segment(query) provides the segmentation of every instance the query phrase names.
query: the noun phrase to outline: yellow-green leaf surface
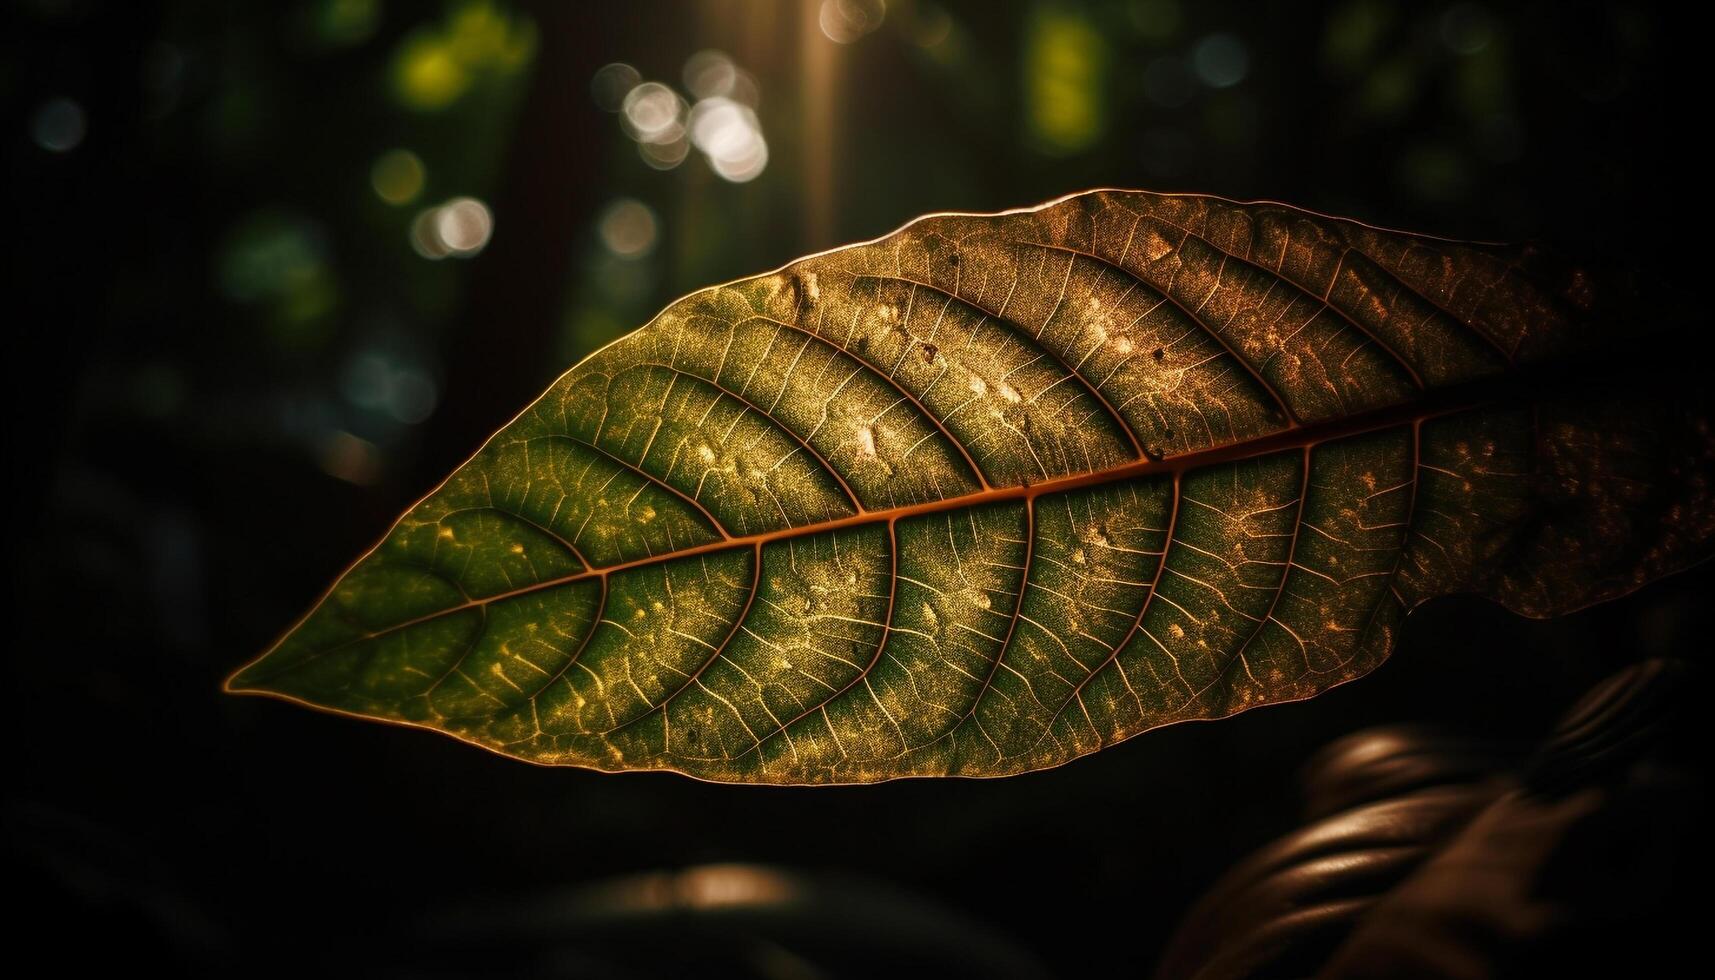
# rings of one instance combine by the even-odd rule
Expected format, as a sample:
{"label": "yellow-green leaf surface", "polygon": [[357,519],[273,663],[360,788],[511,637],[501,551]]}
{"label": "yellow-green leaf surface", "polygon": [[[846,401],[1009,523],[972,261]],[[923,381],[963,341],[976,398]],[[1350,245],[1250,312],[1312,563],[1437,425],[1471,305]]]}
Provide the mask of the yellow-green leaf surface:
{"label": "yellow-green leaf surface", "polygon": [[1703,556],[1713,536],[1706,395],[1633,395],[1575,379],[1565,395],[1518,396],[1549,364],[1636,347],[1649,330],[1578,270],[1547,271],[1531,249],[1463,244],[1371,228],[1275,204],[1104,190],[1013,213],[928,216],[885,238],[803,259],[777,272],[697,292],[572,369],[393,527],[272,650],[233,676],[228,688],[441,731],[525,761],[615,770],[669,769],[716,781],[855,783],[908,776],[1003,775],[1054,766],[1160,725],[1310,696],[1366,673],[1388,655],[1409,609],[1435,595],[1479,591],[1526,615],[1547,616],[1618,594]]}

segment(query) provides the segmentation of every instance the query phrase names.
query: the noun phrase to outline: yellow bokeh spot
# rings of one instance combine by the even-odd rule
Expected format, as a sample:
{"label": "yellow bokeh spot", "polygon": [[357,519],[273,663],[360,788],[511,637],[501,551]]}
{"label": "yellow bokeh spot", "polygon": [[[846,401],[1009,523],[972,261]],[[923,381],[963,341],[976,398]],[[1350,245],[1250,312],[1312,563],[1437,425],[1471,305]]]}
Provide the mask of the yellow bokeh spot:
{"label": "yellow bokeh spot", "polygon": [[1100,34],[1082,13],[1072,9],[1051,5],[1039,8],[1027,46],[1025,72],[1027,117],[1032,136],[1046,151],[1065,154],[1087,148],[1098,140],[1104,128],[1105,105],[1102,98],[1108,61],[1108,46]]}
{"label": "yellow bokeh spot", "polygon": [[491,3],[479,0],[465,5],[454,14],[448,27],[447,36],[458,57],[467,64],[476,65],[484,64],[510,71],[523,66],[534,53],[536,35],[533,23],[523,19],[514,19],[497,11]]}
{"label": "yellow bokeh spot", "polygon": [[394,80],[396,93],[406,105],[420,109],[438,109],[449,105],[464,93],[471,83],[470,73],[455,55],[452,47],[433,34],[419,32],[406,39],[395,61]]}
{"label": "yellow bokeh spot", "polygon": [[395,95],[405,106],[426,111],[442,109],[457,101],[483,77],[511,76],[527,65],[536,51],[536,27],[526,16],[503,13],[487,0],[472,0],[455,8],[442,25],[420,27],[405,38],[395,52],[391,78]]}
{"label": "yellow bokeh spot", "polygon": [[389,204],[404,205],[415,199],[423,190],[426,180],[426,170],[420,158],[409,150],[395,149],[382,154],[376,161],[371,172],[371,184],[377,195]]}

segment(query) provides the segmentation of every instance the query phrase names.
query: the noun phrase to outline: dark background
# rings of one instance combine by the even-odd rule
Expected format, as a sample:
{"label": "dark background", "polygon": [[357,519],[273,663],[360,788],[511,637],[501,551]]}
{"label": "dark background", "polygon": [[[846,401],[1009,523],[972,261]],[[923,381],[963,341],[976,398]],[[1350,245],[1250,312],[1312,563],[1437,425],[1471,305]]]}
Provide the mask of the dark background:
{"label": "dark background", "polygon": [[[1427,720],[1505,740],[1535,738],[1590,683],[1637,656],[1685,653],[1711,625],[1707,568],[1555,623],[1524,622],[1478,600],[1444,599],[1416,612],[1394,657],[1371,676],[1313,701],[1159,731],[1053,771],[999,781],[927,781],[809,790],[717,786],[657,773],[615,776],[515,764],[440,737],[219,694],[222,677],[266,647],[388,523],[568,366],[687,291],[890,230],[921,212],[1023,206],[1096,185],[1257,197],[1463,239],[1541,240],[1569,254],[1623,259],[1688,292],[1700,286],[1708,253],[1686,229],[1704,222],[1707,35],[1681,15],[1638,4],[1175,3],[1167,2],[890,2],[878,28],[845,45],[818,31],[819,3],[213,2],[22,0],[1,16],[5,221],[9,620],[4,851],[18,941],[67,965],[116,962],[264,972],[361,965],[393,976],[458,972],[421,930],[472,909],[554,909],[555,895],[613,875],[739,860],[882,881],[996,928],[1056,974],[1147,969],[1188,904],[1229,864],[1295,824],[1297,768],[1328,739],[1376,723]],[[676,170],[652,170],[589,86],[599,66],[620,61],[681,91],[684,60],[709,47],[725,51],[754,81],[770,162],[754,181],[723,181],[694,149]],[[492,209],[494,235],[479,255],[428,259],[411,246],[416,215],[459,195]],[[647,255],[627,259],[604,245],[600,218],[625,197],[649,208],[657,229]],[[403,205],[379,196],[372,168],[396,147],[414,152],[427,176]],[[580,946],[542,927],[478,962],[475,973],[542,968],[537,949]],[[669,974],[708,950],[690,929],[671,928],[641,946]],[[1664,882],[1666,908],[1690,886]]]}

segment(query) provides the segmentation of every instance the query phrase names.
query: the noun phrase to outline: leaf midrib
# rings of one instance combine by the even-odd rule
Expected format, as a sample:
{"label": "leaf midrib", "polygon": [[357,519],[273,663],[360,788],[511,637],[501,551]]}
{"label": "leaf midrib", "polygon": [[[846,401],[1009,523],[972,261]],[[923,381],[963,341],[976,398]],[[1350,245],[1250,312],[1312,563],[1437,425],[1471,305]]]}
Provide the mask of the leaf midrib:
{"label": "leaf midrib", "polygon": [[[440,609],[343,642],[312,654],[311,660],[429,622],[511,599],[593,579],[605,582],[611,574],[681,559],[744,549],[759,549],[773,542],[981,505],[1024,500],[1123,480],[1158,475],[1176,475],[1208,465],[1243,460],[1292,449],[1308,449],[1327,441],[1368,433],[1509,400],[1509,395],[1524,389],[1517,374],[1505,374],[1474,383],[1429,391],[1426,396],[1324,422],[1291,425],[1263,436],[1156,460],[1144,458],[1116,467],[889,508],[859,511],[847,517],[738,536],[723,534],[719,540],[561,576]],[[276,643],[252,665],[261,665],[281,644]],[[303,665],[302,661],[281,669],[283,674]],[[365,561],[383,545],[378,545],[357,562]],[[247,689],[229,682],[228,690]],[[259,685],[272,677],[251,681]]]}

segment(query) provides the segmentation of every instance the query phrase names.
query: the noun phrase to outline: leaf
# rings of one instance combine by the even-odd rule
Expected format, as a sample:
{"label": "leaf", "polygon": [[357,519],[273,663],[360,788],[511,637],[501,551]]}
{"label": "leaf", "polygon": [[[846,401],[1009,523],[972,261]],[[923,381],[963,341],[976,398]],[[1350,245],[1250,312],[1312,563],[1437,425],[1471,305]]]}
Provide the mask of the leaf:
{"label": "leaf", "polygon": [[[892,235],[682,298],[646,326],[579,363],[392,528],[273,649],[230,679],[229,688],[437,730],[526,761],[610,769],[671,769],[705,779],[781,783],[865,782],[913,775],[1003,775],[1054,766],[1160,725],[1308,697],[1366,673],[1387,656],[1407,611],[1433,596],[1474,590],[1529,616],[1548,616],[1616,595],[1704,556],[1713,537],[1706,395],[1699,389],[1637,398],[1615,388],[1605,359],[1591,377],[1544,366],[1590,351],[1609,359],[1641,331],[1606,312],[1625,296],[1586,272],[1558,270],[1534,250],[1458,243],[1380,230],[1279,205],[1112,191],[1077,195],[1027,212],[924,217]],[[1529,400],[1553,382],[1577,396]]]}
{"label": "leaf", "polygon": [[515,896],[495,894],[421,918],[392,935],[371,935],[372,947],[392,955],[395,972],[446,976],[461,965],[466,975],[500,976],[541,975],[545,958],[554,959],[558,975],[624,978],[678,976],[797,978],[876,975],[886,971],[908,975],[991,980],[1037,980],[1053,976],[1015,936],[890,883],[849,873],[801,870],[783,865],[723,863],[616,876],[540,893]]}
{"label": "leaf", "polygon": [[[1347,735],[1319,752],[1303,775],[1308,822],[1234,865],[1192,908],[1168,945],[1154,976],[1206,980],[1276,976],[1535,976],[1569,972],[1610,973],[1590,961],[1604,951],[1632,968],[1640,955],[1671,960],[1675,927],[1663,907],[1678,905],[1669,870],[1684,850],[1672,842],[1702,826],[1694,820],[1663,821],[1662,810],[1681,811],[1693,788],[1659,752],[1695,691],[1684,662],[1649,660],[1628,667],[1589,690],[1526,759],[1516,759],[1519,742],[1455,736],[1412,728],[1378,728]],[[1581,948],[1577,935],[1628,936],[1628,944]]]}

